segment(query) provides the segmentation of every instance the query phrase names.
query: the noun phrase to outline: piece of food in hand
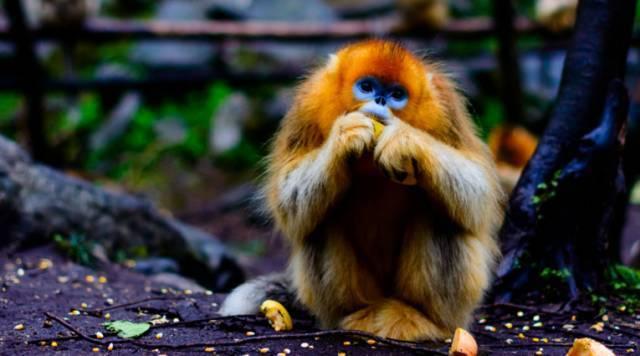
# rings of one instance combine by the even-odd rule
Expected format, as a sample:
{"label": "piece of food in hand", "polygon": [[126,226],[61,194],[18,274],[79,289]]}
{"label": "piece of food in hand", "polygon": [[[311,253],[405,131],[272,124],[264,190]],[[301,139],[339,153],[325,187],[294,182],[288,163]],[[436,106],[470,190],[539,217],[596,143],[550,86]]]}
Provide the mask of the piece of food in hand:
{"label": "piece of food in hand", "polygon": [[382,132],[384,128],[384,125],[377,120],[376,119],[372,119],[372,120],[374,127],[374,137],[377,138],[379,137]]}
{"label": "piece of food in hand", "polygon": [[478,352],[478,347],[476,341],[472,335],[464,329],[458,327],[455,332],[453,340],[449,351],[449,355],[454,356],[476,356]]}
{"label": "piece of food in hand", "polygon": [[602,344],[592,339],[588,338],[581,338],[575,339],[573,345],[566,355],[569,356],[613,356],[615,355],[612,351]]}
{"label": "piece of food in hand", "polygon": [[266,300],[261,304],[260,310],[265,316],[269,321],[270,325],[274,328],[275,331],[282,331],[291,330],[293,327],[293,323],[290,315],[284,306],[280,303],[276,301],[272,300]]}

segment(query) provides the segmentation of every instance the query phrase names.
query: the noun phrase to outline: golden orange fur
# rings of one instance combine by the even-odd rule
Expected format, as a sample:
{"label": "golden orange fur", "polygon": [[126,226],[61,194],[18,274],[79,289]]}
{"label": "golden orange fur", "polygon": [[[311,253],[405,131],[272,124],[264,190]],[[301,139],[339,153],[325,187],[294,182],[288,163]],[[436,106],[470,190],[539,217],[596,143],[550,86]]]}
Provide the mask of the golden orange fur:
{"label": "golden orange fur", "polygon": [[[324,327],[338,327],[368,331],[384,336],[409,340],[440,339],[451,337],[456,327],[465,327],[489,283],[498,251],[494,235],[501,218],[501,195],[490,152],[476,136],[463,99],[453,84],[434,64],[423,61],[401,46],[393,42],[370,40],[346,46],[300,85],[293,106],[283,121],[274,143],[265,188],[267,206],[279,228],[291,243],[292,251],[288,273],[298,300],[316,316]],[[353,99],[352,89],[355,81],[364,76],[374,76],[386,82],[402,84],[408,92],[408,104],[401,110],[395,110],[378,138],[374,133],[372,118],[359,111],[361,103]],[[223,308],[227,314],[252,309],[232,308],[233,302],[257,294],[248,285],[231,294]]]}

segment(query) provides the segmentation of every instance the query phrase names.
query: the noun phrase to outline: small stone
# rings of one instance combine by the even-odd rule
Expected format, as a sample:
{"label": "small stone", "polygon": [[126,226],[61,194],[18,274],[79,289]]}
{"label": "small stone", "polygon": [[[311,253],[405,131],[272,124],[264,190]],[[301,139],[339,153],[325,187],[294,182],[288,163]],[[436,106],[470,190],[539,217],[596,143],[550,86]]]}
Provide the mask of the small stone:
{"label": "small stone", "polygon": [[541,340],[539,338],[535,337],[533,337],[532,340],[534,342],[538,342]]}
{"label": "small stone", "polygon": [[114,348],[114,347],[113,343],[109,343],[108,347],[107,348],[108,351],[112,351]]}
{"label": "small stone", "polygon": [[277,356],[285,356],[287,355],[283,352],[279,352],[278,354],[277,352]]}
{"label": "small stone", "polygon": [[212,353],[215,352],[215,348],[213,347],[205,347],[204,352]]}
{"label": "small stone", "polygon": [[72,315],[76,316],[81,314],[80,311],[79,311],[75,309],[72,309],[74,310],[70,310],[72,311],[67,314]]}
{"label": "small stone", "polygon": [[452,343],[452,339],[451,338],[447,338],[446,340],[445,338],[445,343],[451,344]]}
{"label": "small stone", "polygon": [[606,314],[602,316],[602,321],[607,322],[609,319],[608,314],[607,316]]}
{"label": "small stone", "polygon": [[106,313],[105,315],[104,313],[104,318],[108,320],[111,318],[111,317],[110,313]]}
{"label": "small stone", "polygon": [[537,322],[535,323],[531,326],[538,328],[542,327],[543,325],[543,323],[541,322]]}
{"label": "small stone", "polygon": [[95,277],[92,275],[89,275],[85,276],[85,281],[89,283],[91,283],[95,282]]}
{"label": "small stone", "polygon": [[367,342],[367,344],[372,345],[376,344],[376,341],[373,339],[369,339],[365,342]]}
{"label": "small stone", "polygon": [[20,277],[24,276],[25,272],[24,269],[20,268],[18,268],[16,272],[17,276]]}
{"label": "small stone", "polygon": [[265,348],[267,347],[259,349],[259,352],[263,354],[265,354],[269,352],[269,348]]}
{"label": "small stone", "polygon": [[540,320],[540,316],[539,315],[535,315],[534,317],[533,315],[533,321],[538,321]]}
{"label": "small stone", "polygon": [[510,345],[511,344],[514,342],[513,339],[509,338],[505,340],[506,343]]}
{"label": "small stone", "polygon": [[67,276],[58,276],[57,278],[57,282],[61,284],[64,284],[68,282],[69,281],[69,277]]}
{"label": "small stone", "polygon": [[51,342],[51,347],[56,347],[58,346],[58,342],[54,341]]}
{"label": "small stone", "polygon": [[18,324],[14,326],[14,330],[21,331],[25,329],[25,326],[22,324]]}
{"label": "small stone", "polygon": [[206,290],[205,293],[208,297],[209,296],[213,295],[213,292],[209,290]]}
{"label": "small stone", "polygon": [[103,332],[102,334],[99,330],[95,335],[97,339],[103,339],[104,337]]}
{"label": "small stone", "polygon": [[351,344],[351,342],[349,341],[344,341],[343,344],[345,346],[350,346]]}
{"label": "small stone", "polygon": [[291,350],[287,348],[286,348],[283,350],[285,354],[290,354],[291,352]]}
{"label": "small stone", "polygon": [[484,331],[485,330],[492,332],[496,332],[496,328],[494,326],[488,325],[484,327]]}
{"label": "small stone", "polygon": [[255,334],[256,333],[252,331],[248,331],[244,334],[247,336],[254,336]]}
{"label": "small stone", "polygon": [[513,328],[513,324],[511,323],[505,323],[504,325],[507,329],[511,329]]}
{"label": "small stone", "polygon": [[541,341],[545,343],[548,343],[549,341],[549,339],[545,337],[546,338],[542,338]]}
{"label": "small stone", "polygon": [[527,331],[531,329],[530,328],[528,325],[526,325],[521,328],[523,331]]}
{"label": "small stone", "polygon": [[522,333],[520,333],[516,336],[520,339],[524,339],[527,337]]}
{"label": "small stone", "polygon": [[300,346],[303,348],[308,348],[309,346],[310,345],[306,342],[302,342]]}
{"label": "small stone", "polygon": [[81,302],[81,307],[82,309],[86,309],[88,308],[88,304],[83,302],[82,304]]}
{"label": "small stone", "polygon": [[105,276],[101,276],[98,278],[98,282],[102,284],[108,283],[107,282],[107,278]]}
{"label": "small stone", "polygon": [[341,356],[346,356],[346,353],[344,352],[338,352],[338,354],[336,355]]}
{"label": "small stone", "polygon": [[572,315],[571,317],[571,321],[576,321],[576,317],[577,319],[576,315]]}
{"label": "small stone", "polygon": [[626,311],[626,307],[625,305],[621,305],[617,308],[619,312],[622,312]]}
{"label": "small stone", "polygon": [[629,353],[633,353],[634,351],[634,349],[633,348],[630,348],[626,349],[626,352]]}
{"label": "small stone", "polygon": [[565,324],[561,327],[564,329],[570,331],[574,329],[575,327],[575,325],[571,324]]}
{"label": "small stone", "polygon": [[46,258],[42,258],[41,260],[40,258],[38,265],[38,269],[43,270],[45,270],[52,267],[53,266],[53,262],[50,260]]}
{"label": "small stone", "polygon": [[93,349],[92,347],[92,352],[96,353],[101,351],[100,350],[98,347],[94,347]]}
{"label": "small stone", "polygon": [[603,322],[599,322],[593,325],[589,328],[595,330],[597,332],[603,332],[604,328],[604,324]]}
{"label": "small stone", "polygon": [[519,317],[523,317],[524,316],[524,312],[523,311],[519,311],[515,314]]}
{"label": "small stone", "polygon": [[483,318],[478,320],[478,324],[482,324],[486,323],[486,319]]}
{"label": "small stone", "polygon": [[108,305],[112,305],[114,304],[114,300],[111,298],[107,298],[105,301]]}

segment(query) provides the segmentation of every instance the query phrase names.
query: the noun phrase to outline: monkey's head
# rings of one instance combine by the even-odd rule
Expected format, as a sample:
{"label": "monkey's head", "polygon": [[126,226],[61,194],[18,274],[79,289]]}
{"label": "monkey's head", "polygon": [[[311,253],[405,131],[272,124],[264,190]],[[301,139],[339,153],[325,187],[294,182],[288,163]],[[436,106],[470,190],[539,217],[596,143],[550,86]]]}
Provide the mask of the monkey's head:
{"label": "monkey's head", "polygon": [[438,105],[436,91],[431,74],[436,70],[398,43],[380,40],[368,40],[346,46],[333,55],[323,69],[312,76],[300,92],[306,100],[302,100],[302,109],[312,111],[308,116],[316,119],[323,134],[327,135],[335,118],[349,112],[360,111],[379,120],[383,124],[387,123],[393,116],[428,130],[422,121],[428,117],[434,118],[441,117],[436,111],[441,111],[442,106]]}

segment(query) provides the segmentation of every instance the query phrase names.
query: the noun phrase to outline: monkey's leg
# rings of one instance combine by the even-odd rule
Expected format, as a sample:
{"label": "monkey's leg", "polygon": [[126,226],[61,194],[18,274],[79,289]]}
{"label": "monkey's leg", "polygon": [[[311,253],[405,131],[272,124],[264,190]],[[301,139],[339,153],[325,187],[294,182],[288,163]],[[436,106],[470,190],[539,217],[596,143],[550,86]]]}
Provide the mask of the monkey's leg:
{"label": "monkey's leg", "polygon": [[346,329],[370,332],[379,336],[396,339],[413,341],[424,340],[441,340],[451,336],[452,334],[449,330],[441,326],[437,325],[426,317],[422,312],[400,300],[396,299],[385,299],[349,315],[342,320],[341,327]]}
{"label": "monkey's leg", "polygon": [[288,308],[301,308],[295,300],[295,293],[291,287],[291,280],[286,273],[276,273],[271,275],[262,276],[247,282],[235,288],[227,297],[223,303],[219,311],[220,315],[240,315],[255,314],[259,312],[259,307],[264,300],[269,299],[278,301]]}
{"label": "monkey's leg", "polygon": [[395,295],[419,310],[438,327],[452,334],[457,327],[466,327],[472,316],[473,311],[481,301],[484,292],[489,285],[497,253],[497,246],[491,235],[473,235],[452,231],[450,227],[437,225],[437,218],[431,218],[424,212],[419,212],[413,219],[420,222],[410,235],[405,237],[396,278]]}
{"label": "monkey's leg", "polygon": [[273,176],[267,188],[268,200],[279,226],[287,237],[295,242],[299,242],[311,232],[324,217],[330,206],[335,202],[339,195],[347,189],[350,179],[348,161],[349,157],[357,157],[373,145],[374,133],[372,120],[360,113],[351,113],[337,119],[332,128],[330,135],[321,147],[307,153],[296,159],[291,158],[289,163],[282,166]]}

